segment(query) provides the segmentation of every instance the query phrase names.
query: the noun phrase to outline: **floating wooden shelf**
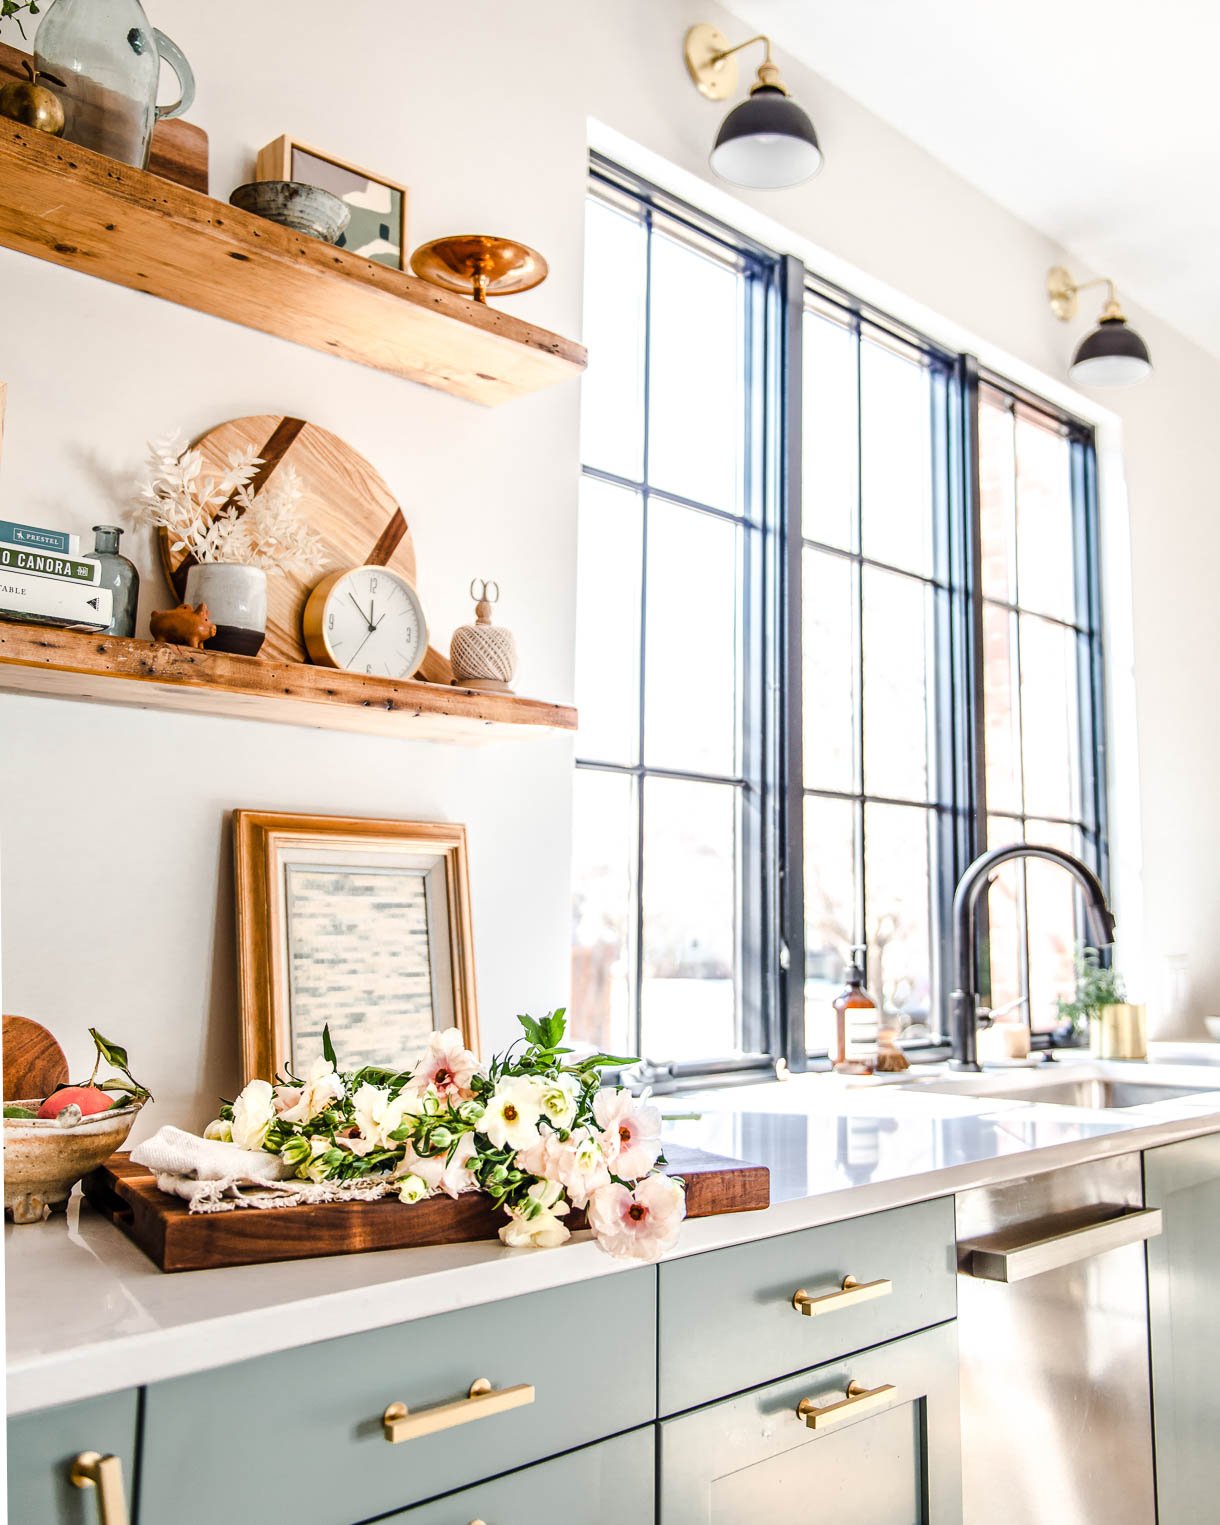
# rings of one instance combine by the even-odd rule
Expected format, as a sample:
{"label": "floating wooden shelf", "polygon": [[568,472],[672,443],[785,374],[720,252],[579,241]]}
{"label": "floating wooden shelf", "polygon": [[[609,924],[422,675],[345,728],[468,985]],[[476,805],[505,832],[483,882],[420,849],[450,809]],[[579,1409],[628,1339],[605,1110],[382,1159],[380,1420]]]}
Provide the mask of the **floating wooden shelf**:
{"label": "floating wooden shelf", "polygon": [[249,214],[190,189],[0,118],[0,245],[480,403],[498,404],[579,374],[587,361],[583,347],[507,314]]}
{"label": "floating wooden shelf", "polygon": [[293,662],[244,657],[43,626],[0,622],[0,691],[258,720],[330,730],[444,741],[485,741],[527,732],[526,727],[574,731],[578,718],[573,708],[507,694],[480,692],[411,680],[397,681],[355,675]]}

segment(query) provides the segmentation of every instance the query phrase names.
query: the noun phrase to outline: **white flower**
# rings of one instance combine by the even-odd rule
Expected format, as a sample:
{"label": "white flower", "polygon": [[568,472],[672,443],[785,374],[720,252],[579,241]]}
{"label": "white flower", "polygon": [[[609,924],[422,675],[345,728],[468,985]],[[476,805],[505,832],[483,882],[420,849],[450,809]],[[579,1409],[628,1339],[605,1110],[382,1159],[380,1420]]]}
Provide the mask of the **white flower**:
{"label": "white flower", "polygon": [[284,1122],[304,1124],[310,1121],[334,1101],[342,1099],[344,1093],[342,1080],[336,1072],[333,1063],[323,1058],[319,1058],[314,1061],[307,1079],[301,1088],[300,1100],[279,1113]]}
{"label": "white flower", "polygon": [[344,1142],[351,1151],[359,1156],[367,1155],[375,1149],[387,1147],[388,1140],[386,1134],[386,1119],[390,1101],[388,1089],[365,1083],[358,1088],[352,1098],[355,1123],[359,1131],[359,1136],[346,1138]]}
{"label": "white flower", "polygon": [[526,1148],[538,1141],[539,1133],[537,1125],[541,1116],[540,1086],[532,1076],[502,1078],[492,1095],[481,1123],[481,1129],[495,1148],[509,1147],[514,1150]]}
{"label": "white flower", "polygon": [[576,1115],[579,1088],[576,1079],[570,1075],[563,1074],[543,1082],[539,1099],[542,1112],[555,1129],[565,1131],[571,1127]]}
{"label": "white flower", "polygon": [[204,1131],[204,1138],[212,1141],[233,1142],[232,1126],[229,1122],[218,1119],[209,1123]]}
{"label": "white flower", "polygon": [[275,1116],[272,1086],[264,1080],[256,1079],[248,1083],[234,1102],[231,1129],[231,1140],[241,1148],[256,1151],[261,1149],[269,1127]]}
{"label": "white flower", "polygon": [[558,1220],[570,1211],[569,1204],[562,1199],[562,1187],[558,1182],[538,1181],[529,1190],[527,1204],[510,1212],[510,1220],[499,1231],[499,1237],[507,1247],[553,1248],[560,1245],[570,1238],[570,1231]]}
{"label": "white flower", "polygon": [[581,1128],[571,1135],[568,1141],[562,1145],[557,1174],[573,1204],[579,1208],[584,1208],[595,1191],[610,1184],[611,1178],[599,1141],[588,1128]]}
{"label": "white flower", "polygon": [[408,1174],[399,1181],[398,1193],[400,1200],[409,1205],[413,1204],[425,1198],[430,1194],[428,1186],[417,1174]]}
{"label": "white flower", "polygon": [[431,1034],[427,1046],[414,1063],[411,1083],[412,1089],[421,1090],[431,1087],[441,1096],[454,1103],[472,1098],[471,1081],[481,1070],[477,1056],[466,1048],[459,1028],[451,1028]]}
{"label": "white flower", "polygon": [[656,1260],[675,1246],[685,1211],[685,1192],[676,1181],[661,1174],[653,1174],[640,1181],[634,1190],[614,1183],[599,1189],[590,1200],[588,1211],[589,1224],[601,1248],[614,1257],[649,1262]]}
{"label": "white flower", "polygon": [[657,1108],[647,1104],[647,1092],[636,1101],[626,1089],[600,1091],[594,1100],[594,1114],[602,1135],[603,1152],[613,1174],[626,1181],[635,1181],[652,1170],[661,1152],[661,1114]]}
{"label": "white flower", "polygon": [[430,1156],[420,1156],[411,1145],[407,1146],[406,1153],[399,1169],[411,1172],[421,1178],[431,1191],[439,1190],[454,1198],[463,1193],[477,1189],[478,1184],[472,1173],[471,1160],[475,1153],[475,1142],[473,1134],[467,1133],[460,1136],[450,1159],[447,1150]]}

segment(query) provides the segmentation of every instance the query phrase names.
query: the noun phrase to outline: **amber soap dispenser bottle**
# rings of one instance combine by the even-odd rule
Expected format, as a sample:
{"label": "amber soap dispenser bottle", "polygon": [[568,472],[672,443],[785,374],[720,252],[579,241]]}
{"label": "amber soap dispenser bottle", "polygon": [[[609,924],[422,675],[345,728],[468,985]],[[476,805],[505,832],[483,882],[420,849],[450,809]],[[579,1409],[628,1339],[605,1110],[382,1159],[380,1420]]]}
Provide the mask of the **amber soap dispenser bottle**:
{"label": "amber soap dispenser bottle", "polygon": [[879,1012],[876,1004],[863,987],[864,978],[863,967],[868,949],[861,945],[851,948],[852,961],[847,970],[845,987],[833,1003],[836,1014],[836,1049],[835,1068],[851,1073],[873,1073],[878,1053]]}

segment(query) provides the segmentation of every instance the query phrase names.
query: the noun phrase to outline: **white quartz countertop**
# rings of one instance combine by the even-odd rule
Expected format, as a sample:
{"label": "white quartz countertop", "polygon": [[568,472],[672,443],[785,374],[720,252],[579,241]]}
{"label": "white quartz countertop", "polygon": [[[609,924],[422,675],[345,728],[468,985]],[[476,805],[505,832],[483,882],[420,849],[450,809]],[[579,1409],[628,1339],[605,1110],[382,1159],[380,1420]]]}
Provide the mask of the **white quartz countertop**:
{"label": "white quartz countertop", "polygon": [[[67,1213],[39,1226],[5,1226],[8,1412],[14,1414],[189,1374],[300,1345],[619,1272],[624,1264],[610,1260],[583,1233],[556,1251],[507,1250],[494,1241],[187,1273],[163,1274],[121,1232],[75,1197]],[[926,1070],[908,1084],[845,1080],[831,1074],[661,1098],[672,1140],[770,1166],[773,1205],[765,1211],[699,1220],[684,1225],[676,1257],[838,1220],[1089,1160],[1220,1130],[1220,1072],[1198,1062],[1220,1053],[1214,1044],[1194,1055],[1180,1046],[1164,1058],[1196,1060],[1144,1068],[1162,1085],[1218,1088],[1121,1111],[1100,1112],[991,1096],[932,1093]],[[1067,1060],[1056,1071],[1085,1074],[1080,1061]],[[984,1081],[1020,1088],[1021,1074]]]}

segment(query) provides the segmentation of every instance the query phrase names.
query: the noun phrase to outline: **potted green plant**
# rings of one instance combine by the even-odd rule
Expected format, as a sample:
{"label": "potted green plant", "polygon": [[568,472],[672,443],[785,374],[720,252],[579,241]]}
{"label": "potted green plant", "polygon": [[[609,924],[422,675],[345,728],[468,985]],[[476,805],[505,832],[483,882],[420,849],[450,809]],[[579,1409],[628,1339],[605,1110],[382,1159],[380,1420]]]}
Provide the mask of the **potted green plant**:
{"label": "potted green plant", "polygon": [[1058,1016],[1077,1033],[1088,1037],[1090,1050],[1095,1057],[1113,1059],[1142,1059],[1146,1057],[1145,1007],[1127,1002],[1124,979],[1115,968],[1102,965],[1099,950],[1081,945],[1075,957],[1076,992],[1073,1000],[1058,999]]}

